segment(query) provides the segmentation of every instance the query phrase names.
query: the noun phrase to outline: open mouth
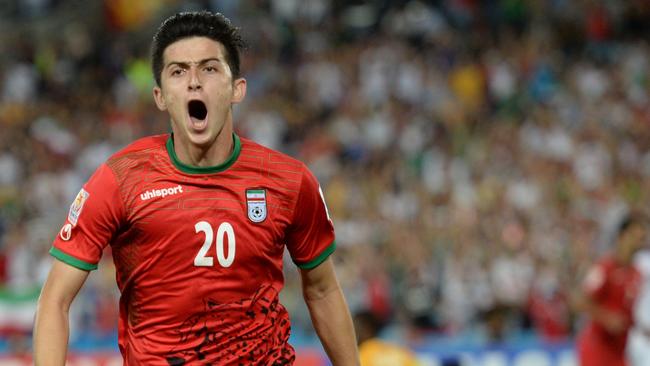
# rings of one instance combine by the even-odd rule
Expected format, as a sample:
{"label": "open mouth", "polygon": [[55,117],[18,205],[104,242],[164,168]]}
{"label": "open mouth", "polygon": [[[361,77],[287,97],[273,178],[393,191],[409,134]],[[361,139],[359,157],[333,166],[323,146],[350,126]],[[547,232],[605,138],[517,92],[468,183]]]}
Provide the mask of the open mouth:
{"label": "open mouth", "polygon": [[198,100],[193,100],[189,102],[188,107],[189,114],[192,119],[195,119],[201,121],[205,119],[207,115],[207,109],[205,105],[202,101]]}

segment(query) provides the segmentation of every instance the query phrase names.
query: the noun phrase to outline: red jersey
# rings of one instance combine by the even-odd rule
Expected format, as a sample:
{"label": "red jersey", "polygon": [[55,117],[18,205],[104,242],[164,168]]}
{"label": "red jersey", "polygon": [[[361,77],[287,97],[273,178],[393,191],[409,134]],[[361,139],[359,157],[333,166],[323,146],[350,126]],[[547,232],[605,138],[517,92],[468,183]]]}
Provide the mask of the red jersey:
{"label": "red jersey", "polygon": [[239,364],[272,365],[291,364],[295,357],[293,349],[288,343],[290,329],[288,312],[278,301],[278,294],[283,286],[283,254],[285,246],[299,268],[312,268],[323,262],[334,250],[334,231],[317,181],[303,163],[233,134],[234,148],[231,157],[221,165],[213,167],[191,167],[180,162],[174,152],[173,141],[168,134],[140,139],[114,155],[93,174],[71,206],[68,217],[50,252],[57,259],[84,270],[95,269],[105,247],[110,243],[117,272],[117,284],[120,290],[119,346],[126,365],[134,365]]}
{"label": "red jersey", "polygon": [[544,340],[548,342],[555,342],[564,340],[569,337],[569,308],[566,297],[559,290],[545,291],[539,288],[534,288],[531,292],[528,305],[528,311],[535,326]]}
{"label": "red jersey", "polygon": [[[585,291],[595,304],[623,316],[626,320],[629,329],[633,321],[633,306],[641,284],[641,277],[638,271],[632,266],[624,266],[618,263],[612,258],[605,258],[595,265],[588,274],[584,282]],[[627,330],[619,334],[611,334],[600,324],[590,319],[587,325],[579,337],[578,346],[582,366],[600,365],[607,366],[625,365],[625,350],[627,339]]]}

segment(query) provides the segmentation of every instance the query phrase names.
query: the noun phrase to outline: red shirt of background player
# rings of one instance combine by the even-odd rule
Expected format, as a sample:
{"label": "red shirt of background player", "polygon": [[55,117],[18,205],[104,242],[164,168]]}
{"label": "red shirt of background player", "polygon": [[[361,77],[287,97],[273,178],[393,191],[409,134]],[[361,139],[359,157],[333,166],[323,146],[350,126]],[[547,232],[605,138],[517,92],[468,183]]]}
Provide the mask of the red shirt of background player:
{"label": "red shirt of background player", "polygon": [[620,263],[610,257],[603,259],[592,268],[585,279],[584,291],[589,299],[598,307],[618,315],[624,320],[625,328],[620,332],[612,333],[601,323],[592,318],[580,334],[577,341],[577,349],[581,366],[626,366],[625,351],[628,331],[632,324],[633,316],[632,312],[633,306],[641,281],[641,275],[633,266]]}

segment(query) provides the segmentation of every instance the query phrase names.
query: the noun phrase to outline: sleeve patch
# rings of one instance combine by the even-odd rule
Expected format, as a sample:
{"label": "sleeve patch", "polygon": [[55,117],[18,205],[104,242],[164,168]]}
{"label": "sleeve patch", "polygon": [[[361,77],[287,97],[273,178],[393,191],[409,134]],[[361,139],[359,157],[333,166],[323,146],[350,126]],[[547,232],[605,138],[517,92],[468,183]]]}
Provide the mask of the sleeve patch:
{"label": "sleeve patch", "polygon": [[82,188],[77,195],[70,207],[68,218],[68,221],[74,226],[76,226],[84,205],[86,201],[90,194]]}

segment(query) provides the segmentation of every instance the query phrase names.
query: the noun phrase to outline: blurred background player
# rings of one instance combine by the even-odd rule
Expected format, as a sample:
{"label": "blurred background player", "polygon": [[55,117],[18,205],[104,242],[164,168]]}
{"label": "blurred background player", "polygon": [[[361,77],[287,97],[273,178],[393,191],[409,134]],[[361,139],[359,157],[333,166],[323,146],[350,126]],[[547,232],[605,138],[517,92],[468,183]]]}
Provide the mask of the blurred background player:
{"label": "blurred background player", "polygon": [[628,332],[633,322],[633,307],[641,282],[641,276],[633,263],[634,254],[645,244],[646,232],[646,219],[638,214],[629,214],[623,218],[616,233],[615,246],[611,254],[604,257],[589,270],[584,282],[584,297],[581,305],[589,318],[588,323],[579,335],[577,341],[577,348],[580,366],[626,366],[625,353]]}

